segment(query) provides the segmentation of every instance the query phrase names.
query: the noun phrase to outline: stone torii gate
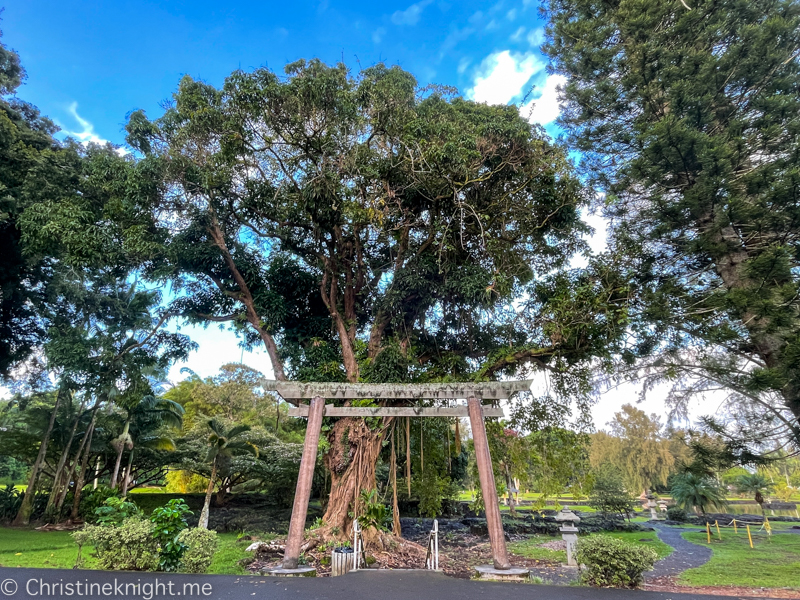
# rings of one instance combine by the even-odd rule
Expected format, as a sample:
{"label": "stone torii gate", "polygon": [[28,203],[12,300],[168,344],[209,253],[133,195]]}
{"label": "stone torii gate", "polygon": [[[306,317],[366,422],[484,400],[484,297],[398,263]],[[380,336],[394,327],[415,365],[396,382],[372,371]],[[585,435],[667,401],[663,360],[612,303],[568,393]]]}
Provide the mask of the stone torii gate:
{"label": "stone torii gate", "polygon": [[[506,399],[516,392],[529,390],[531,382],[525,381],[443,384],[368,384],[310,383],[271,381],[264,386],[268,391],[276,391],[282,398],[297,407],[289,410],[289,416],[308,418],[308,422],[289,530],[281,571],[287,574],[296,571],[302,543],[323,416],[336,417],[468,417],[470,421],[493,558],[493,568],[504,573],[512,570],[508,557],[484,420],[485,417],[503,417],[503,409],[483,405],[482,400]],[[452,400],[467,398],[467,405],[450,407],[339,407],[324,402],[328,399],[346,400],[361,399],[390,400],[416,400],[429,399]],[[301,404],[301,400],[310,400],[309,404]]]}

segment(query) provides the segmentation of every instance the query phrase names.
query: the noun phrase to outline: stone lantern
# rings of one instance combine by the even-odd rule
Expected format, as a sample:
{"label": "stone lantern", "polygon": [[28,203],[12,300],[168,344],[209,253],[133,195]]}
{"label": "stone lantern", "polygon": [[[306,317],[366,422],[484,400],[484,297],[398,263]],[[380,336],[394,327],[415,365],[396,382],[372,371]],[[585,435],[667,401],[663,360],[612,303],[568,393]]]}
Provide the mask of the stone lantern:
{"label": "stone lantern", "polygon": [[567,566],[578,566],[575,555],[578,530],[577,525],[581,519],[571,510],[566,506],[555,516],[555,520],[561,524],[560,531],[562,534],[562,539],[566,542],[567,562]]}
{"label": "stone lantern", "polygon": [[657,520],[659,517],[656,511],[656,507],[657,505],[655,500],[655,496],[651,494],[647,494],[647,506],[650,512],[651,520]]}

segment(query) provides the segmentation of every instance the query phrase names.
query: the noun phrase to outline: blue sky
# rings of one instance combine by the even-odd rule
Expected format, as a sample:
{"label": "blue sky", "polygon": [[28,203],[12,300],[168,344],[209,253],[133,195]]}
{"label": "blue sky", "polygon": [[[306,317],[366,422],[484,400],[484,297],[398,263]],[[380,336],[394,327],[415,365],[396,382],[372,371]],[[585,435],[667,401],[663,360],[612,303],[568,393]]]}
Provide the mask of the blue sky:
{"label": "blue sky", "polygon": [[[501,0],[494,2],[421,0],[375,4],[328,0],[281,2],[182,0],[149,1],[111,0],[10,0],[2,16],[3,43],[19,52],[29,77],[18,96],[34,104],[60,125],[63,131],[83,141],[123,143],[126,114],[141,108],[155,118],[185,73],[218,86],[231,71],[266,66],[277,71],[296,59],[317,57],[330,63],[342,60],[354,70],[382,61],[411,71],[422,84],[435,83],[455,86],[468,98],[491,103],[516,103],[525,118],[543,124],[552,135],[558,133],[554,122],[559,113],[556,89],[561,77],[546,74],[546,60],[539,51],[544,32],[535,0]],[[174,382],[181,379],[180,367],[188,366],[202,376],[213,375],[223,363],[242,361],[268,374],[272,373],[264,351],[242,353],[233,334],[213,326],[207,329],[183,328],[200,346],[186,364],[176,365],[170,374]],[[596,424],[602,426],[624,402],[636,402],[636,387],[627,386],[604,395],[594,411]],[[605,246],[602,218],[586,216],[599,232],[590,242],[596,250]],[[665,413],[659,393],[643,406],[646,411]]]}
{"label": "blue sky", "polygon": [[538,104],[523,106],[523,113],[544,124],[557,117],[556,78],[548,78],[539,48],[544,31],[535,2],[519,0],[445,2],[434,0],[372,4],[330,0],[293,2],[217,1],[90,1],[17,0],[6,6],[2,23],[5,44],[18,51],[30,77],[18,94],[38,107],[76,137],[122,143],[125,116],[134,109],[145,109],[151,117],[160,114],[160,103],[170,97],[184,73],[219,86],[231,71],[265,66],[278,71],[295,59],[318,57],[327,62],[343,61],[354,69],[380,62],[399,65],[415,74],[421,84],[437,83],[455,86],[466,96],[493,103],[539,99]]}

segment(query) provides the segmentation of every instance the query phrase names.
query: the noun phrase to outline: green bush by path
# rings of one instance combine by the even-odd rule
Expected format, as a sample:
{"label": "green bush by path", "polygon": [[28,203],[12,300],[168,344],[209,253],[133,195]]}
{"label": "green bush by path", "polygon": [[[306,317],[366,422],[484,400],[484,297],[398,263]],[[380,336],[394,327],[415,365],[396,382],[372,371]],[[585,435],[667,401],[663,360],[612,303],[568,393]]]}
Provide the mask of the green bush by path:
{"label": "green bush by path", "polygon": [[[562,563],[566,562],[566,550],[553,550],[541,547],[541,544],[551,541],[560,539],[560,537],[555,537],[536,535],[524,540],[510,543],[508,547],[513,554],[523,557],[538,560],[550,561]],[[624,541],[628,545],[650,548],[656,552],[658,559],[662,559],[672,553],[673,549],[658,538],[656,532],[649,531],[645,532],[609,532],[582,537],[579,539],[587,539],[597,535],[603,535]]]}
{"label": "green bush by path", "polygon": [[653,549],[630,543],[623,540],[606,535],[595,535],[579,539],[576,560],[587,568],[581,570],[581,581],[590,585],[602,587],[636,587],[642,580],[643,573],[651,569],[658,558],[658,554]]}
{"label": "green bush by path", "polygon": [[716,535],[712,535],[712,543],[708,545],[706,532],[687,532],[682,535],[686,540],[712,548],[713,555],[711,560],[701,567],[685,571],[680,577],[681,584],[693,586],[733,586],[774,588],[781,587],[800,588],[800,535],[790,534],[773,534],[770,539],[764,532],[754,536],[754,549],[750,548],[746,531],[742,528],[736,533],[731,529],[723,529],[721,542],[716,539]]}

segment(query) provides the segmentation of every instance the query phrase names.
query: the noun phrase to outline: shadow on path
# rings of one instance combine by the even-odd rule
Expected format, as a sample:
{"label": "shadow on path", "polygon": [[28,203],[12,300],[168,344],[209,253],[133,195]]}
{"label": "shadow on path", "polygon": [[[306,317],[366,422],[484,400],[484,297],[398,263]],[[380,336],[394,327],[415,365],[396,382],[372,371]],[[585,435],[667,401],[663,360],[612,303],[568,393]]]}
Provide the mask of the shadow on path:
{"label": "shadow on path", "polygon": [[682,533],[688,531],[704,531],[699,529],[674,528],[657,523],[649,522],[651,526],[655,529],[660,540],[669,545],[674,549],[673,553],[656,563],[654,569],[645,574],[645,580],[647,581],[662,577],[677,575],[688,569],[701,566],[710,560],[712,553],[712,549],[687,541],[682,537]]}

